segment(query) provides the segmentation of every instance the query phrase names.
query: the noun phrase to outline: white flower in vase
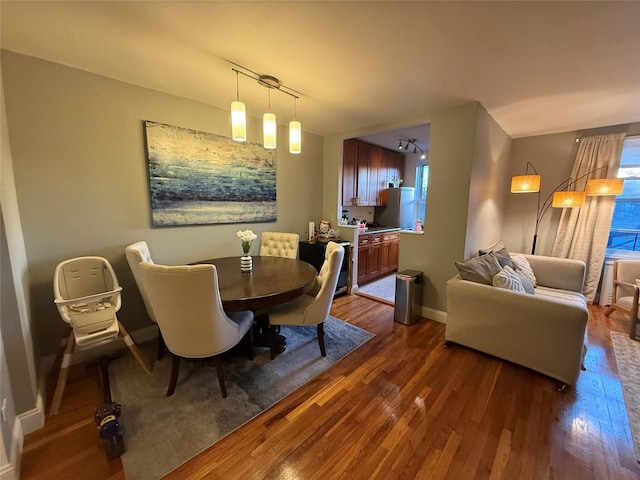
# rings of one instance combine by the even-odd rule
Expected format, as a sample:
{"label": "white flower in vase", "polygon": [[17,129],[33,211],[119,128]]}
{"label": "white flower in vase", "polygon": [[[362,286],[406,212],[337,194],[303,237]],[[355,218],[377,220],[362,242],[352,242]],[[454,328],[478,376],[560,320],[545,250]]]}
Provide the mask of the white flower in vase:
{"label": "white flower in vase", "polygon": [[257,240],[257,235],[250,230],[245,230],[243,231],[238,231],[237,236],[241,239],[241,243],[244,255],[248,255],[250,251],[252,243],[256,238]]}

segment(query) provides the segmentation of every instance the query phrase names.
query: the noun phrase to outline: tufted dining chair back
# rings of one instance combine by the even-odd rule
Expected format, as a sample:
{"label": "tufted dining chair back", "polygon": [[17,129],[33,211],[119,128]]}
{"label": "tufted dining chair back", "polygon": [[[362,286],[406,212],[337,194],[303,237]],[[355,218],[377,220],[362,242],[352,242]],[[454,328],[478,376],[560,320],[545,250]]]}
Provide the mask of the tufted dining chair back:
{"label": "tufted dining chair back", "polygon": [[275,256],[297,259],[299,239],[299,235],[294,233],[272,232],[263,232],[261,236],[260,256]]}

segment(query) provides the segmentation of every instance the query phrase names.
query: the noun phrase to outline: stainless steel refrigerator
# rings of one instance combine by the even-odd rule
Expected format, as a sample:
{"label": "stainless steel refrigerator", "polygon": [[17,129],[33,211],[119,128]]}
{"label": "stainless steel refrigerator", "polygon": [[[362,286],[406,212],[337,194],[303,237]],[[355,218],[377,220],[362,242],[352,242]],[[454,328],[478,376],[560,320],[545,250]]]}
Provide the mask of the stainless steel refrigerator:
{"label": "stainless steel refrigerator", "polygon": [[415,218],[415,189],[412,187],[402,187],[398,188],[388,188],[387,206],[377,206],[374,210],[374,221],[382,226],[389,227],[399,227],[403,229],[413,229]]}

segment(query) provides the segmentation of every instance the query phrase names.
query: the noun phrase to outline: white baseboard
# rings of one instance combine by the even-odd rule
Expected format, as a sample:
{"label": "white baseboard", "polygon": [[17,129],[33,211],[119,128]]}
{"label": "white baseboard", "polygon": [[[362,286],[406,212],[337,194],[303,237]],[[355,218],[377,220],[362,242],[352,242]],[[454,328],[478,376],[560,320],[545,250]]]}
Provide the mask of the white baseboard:
{"label": "white baseboard", "polygon": [[20,476],[20,467],[24,437],[24,433],[22,430],[22,425],[20,420],[16,417],[12,431],[11,446],[9,456],[9,463],[0,467],[0,480],[19,480]]}
{"label": "white baseboard", "polygon": [[440,323],[446,324],[447,316],[447,312],[442,311],[422,306],[422,317],[425,318],[436,321]]}

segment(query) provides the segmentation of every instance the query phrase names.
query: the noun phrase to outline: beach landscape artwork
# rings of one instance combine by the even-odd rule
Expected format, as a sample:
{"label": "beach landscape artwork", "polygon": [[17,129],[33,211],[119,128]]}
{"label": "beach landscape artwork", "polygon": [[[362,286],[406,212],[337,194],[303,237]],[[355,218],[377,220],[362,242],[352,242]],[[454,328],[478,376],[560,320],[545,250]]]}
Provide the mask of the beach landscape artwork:
{"label": "beach landscape artwork", "polygon": [[248,142],[235,142],[231,138],[204,132],[144,120],[153,226],[166,226],[231,223],[268,222],[276,221],[276,151],[264,149],[260,144]]}

